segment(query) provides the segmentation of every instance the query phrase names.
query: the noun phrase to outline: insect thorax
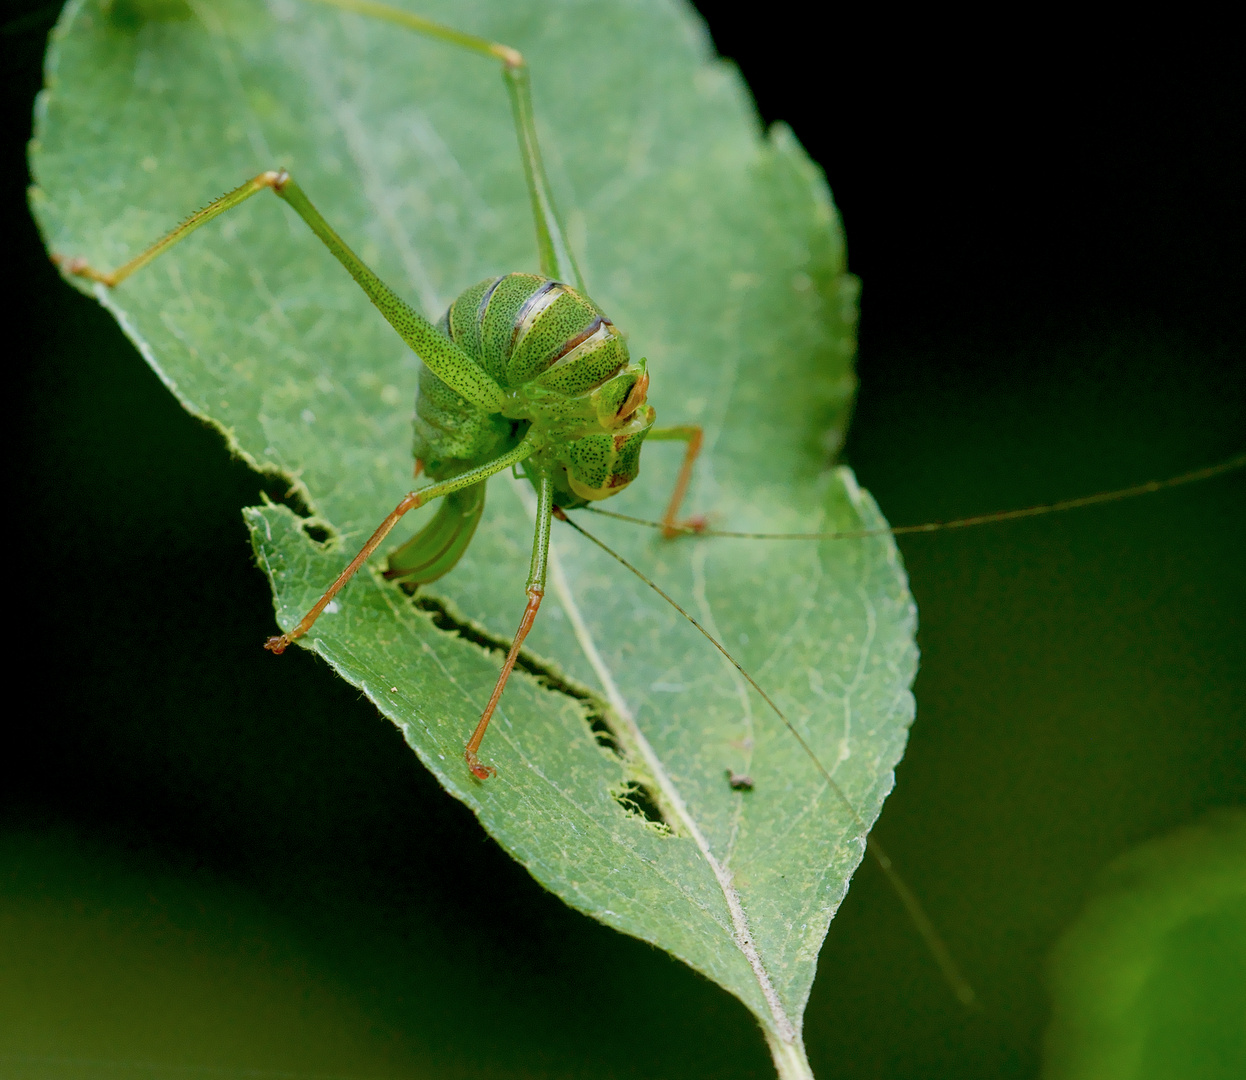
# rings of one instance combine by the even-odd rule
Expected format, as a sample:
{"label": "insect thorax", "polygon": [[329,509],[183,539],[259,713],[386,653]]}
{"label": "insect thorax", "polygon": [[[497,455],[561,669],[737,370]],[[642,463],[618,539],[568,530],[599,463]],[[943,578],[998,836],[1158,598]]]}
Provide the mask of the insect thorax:
{"label": "insect thorax", "polygon": [[637,477],[641,445],[654,420],[654,410],[644,402],[648,381],[644,359],[633,363],[621,334],[593,303],[570,286],[539,275],[515,273],[477,283],[459,296],[452,304],[439,326],[506,391],[506,400],[500,413],[490,413],[468,402],[427,368],[421,366],[415,418],[415,452],[431,478],[442,479],[498,456],[535,429],[543,445],[530,459],[536,468],[553,472],[558,505],[573,506],[612,496]]}

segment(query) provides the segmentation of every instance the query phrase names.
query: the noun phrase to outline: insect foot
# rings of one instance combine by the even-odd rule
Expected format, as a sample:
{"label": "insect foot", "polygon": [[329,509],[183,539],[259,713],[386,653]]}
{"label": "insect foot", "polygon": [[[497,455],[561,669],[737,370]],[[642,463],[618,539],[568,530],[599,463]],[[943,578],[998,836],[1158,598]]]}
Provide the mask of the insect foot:
{"label": "insect foot", "polygon": [[283,634],[269,637],[263,647],[276,655],[282,654],[291,641],[288,635]]}
{"label": "insect foot", "polygon": [[482,764],[473,750],[469,747],[465,750],[464,757],[470,772],[479,780],[483,781],[496,776],[496,768]]}
{"label": "insect foot", "polygon": [[99,272],[93,269],[84,257],[79,256],[69,257],[54,253],[49,256],[53,264],[67,273],[79,277],[102,283],[110,287],[114,286],[116,282],[114,275]]}
{"label": "insect foot", "polygon": [[693,536],[703,534],[709,527],[709,519],[704,515],[695,515],[663,529],[662,533],[663,539],[676,539],[683,536]]}

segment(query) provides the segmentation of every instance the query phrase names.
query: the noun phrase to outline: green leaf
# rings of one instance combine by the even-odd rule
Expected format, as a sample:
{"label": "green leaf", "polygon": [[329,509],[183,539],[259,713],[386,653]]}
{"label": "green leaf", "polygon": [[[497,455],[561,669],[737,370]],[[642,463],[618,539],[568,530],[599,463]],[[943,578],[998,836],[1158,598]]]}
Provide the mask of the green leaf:
{"label": "green leaf", "polygon": [[1246,1072],[1246,811],[1222,810],[1136,847],[1113,862],[1100,876],[1089,902],[1054,950],[1051,977],[1054,1016],[1047,1034],[1044,1076],[1052,1080],[1228,1080]]}
{"label": "green leaf", "polygon": [[[755,1013],[786,1076],[807,1071],[798,1035],[822,940],[864,849],[861,829],[791,735],[706,640],[642,584],[566,528],[556,529],[551,592],[481,754],[499,773],[484,785],[470,779],[461,751],[496,677],[500,656],[480,642],[509,640],[522,609],[534,500],[526,481],[494,479],[483,523],[465,560],[417,605],[375,575],[359,574],[307,642],[399,726],[417,755],[539,881],[591,916],[670,951],[742,999]],[[856,283],[846,272],[842,231],[822,175],[782,126],[764,136],[737,71],[714,58],[703,28],[684,7],[657,0],[626,5],[547,3],[528,13],[502,1],[420,4],[420,12],[520,48],[531,63],[542,149],[591,293],[649,361],[659,423],[702,423],[707,441],[690,502],[723,527],[785,532],[882,526],[883,518],[846,469],[826,470],[841,440],[852,402]],[[293,0],[231,0],[150,7],[71,2],[54,35],[32,149],[32,204],[50,250],[109,268],[130,258],[198,206],[267,167],[287,167],[332,224],[379,274],[436,319],[460,290],[488,275],[536,266],[533,231],[506,99],[495,64],[365,19]],[[196,234],[113,291],[90,286],[187,410],[220,428],[231,449],[258,469],[287,475],[332,539],[319,545],[290,508],[268,504],[245,511],[283,628],[293,624],[411,484],[410,425],[417,361],[305,227],[281,202],[261,195]],[[891,539],[769,545],[733,540],[662,541],[649,531],[591,517],[585,522],[688,607],[769,691],[828,767],[866,826],[877,818],[913,716],[915,610]],[[679,463],[678,443],[648,446],[641,478],[609,508],[650,518],[660,513]],[[733,789],[728,772],[750,774],[752,790]]]}

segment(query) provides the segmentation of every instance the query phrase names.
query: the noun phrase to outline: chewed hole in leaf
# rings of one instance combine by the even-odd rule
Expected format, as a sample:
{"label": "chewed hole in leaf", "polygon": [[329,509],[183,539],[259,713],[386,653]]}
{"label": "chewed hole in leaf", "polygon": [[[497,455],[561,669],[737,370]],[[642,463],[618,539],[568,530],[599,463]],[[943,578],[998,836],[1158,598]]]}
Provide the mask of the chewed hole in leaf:
{"label": "chewed hole in leaf", "polygon": [[322,544],[329,540],[333,535],[331,531],[314,521],[307,521],[301,527],[303,532],[314,542]]}
{"label": "chewed hole in leaf", "polygon": [[613,797],[627,813],[643,818],[647,822],[657,827],[665,834],[670,834],[671,829],[652,791],[645,785],[632,779],[622,787],[612,791]]}
{"label": "chewed hole in leaf", "polygon": [[[626,756],[618,739],[603,710],[596,709],[588,714],[589,726],[598,744],[608,750],[617,757],[622,759]],[[586,700],[586,704],[594,704]]]}
{"label": "chewed hole in leaf", "polygon": [[315,516],[299,489],[286,474],[274,470],[259,472],[261,483],[260,490],[268,501],[274,504],[285,506],[300,518],[307,519]]}
{"label": "chewed hole in leaf", "polygon": [[[597,744],[608,751],[622,764],[627,765],[630,759],[619,734],[612,725],[609,711],[605,703],[586,690],[571,683],[553,669],[521,651],[514,666],[530,675],[548,690],[567,695],[581,704],[583,716]],[[453,615],[444,602],[433,596],[418,594],[413,599],[414,606],[430,615],[433,623],[438,629],[455,634],[495,653],[501,658],[509,652],[510,641],[490,635],[478,627]],[[654,790],[642,780],[629,779],[620,786],[611,789],[611,795],[626,813],[639,817],[668,837],[675,832],[663,811]]]}

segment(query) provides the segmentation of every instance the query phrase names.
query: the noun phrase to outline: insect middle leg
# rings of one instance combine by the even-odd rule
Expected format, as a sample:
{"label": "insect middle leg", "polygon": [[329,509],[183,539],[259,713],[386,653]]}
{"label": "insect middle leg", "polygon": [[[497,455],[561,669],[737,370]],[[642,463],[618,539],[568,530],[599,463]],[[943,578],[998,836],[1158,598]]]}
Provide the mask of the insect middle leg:
{"label": "insect middle leg", "polygon": [[678,521],[678,514],[689,485],[694,465],[703,444],[703,429],[698,425],[684,425],[650,429],[646,441],[685,441],[686,449],[670,500],[661,520],[663,538],[671,539],[687,532],[702,532],[706,526],[705,519],[698,515],[682,522]]}
{"label": "insect middle leg", "polygon": [[288,645],[308,632],[325,608],[372,554],[402,517],[408,512],[426,504],[432,500],[485,481],[491,476],[524,460],[532,454],[535,448],[534,440],[528,438],[519,443],[514,449],[480,466],[441,483],[407,494],[381,524],[354,558],[293,630],[268,639],[264,647],[277,654],[282,653]]}

